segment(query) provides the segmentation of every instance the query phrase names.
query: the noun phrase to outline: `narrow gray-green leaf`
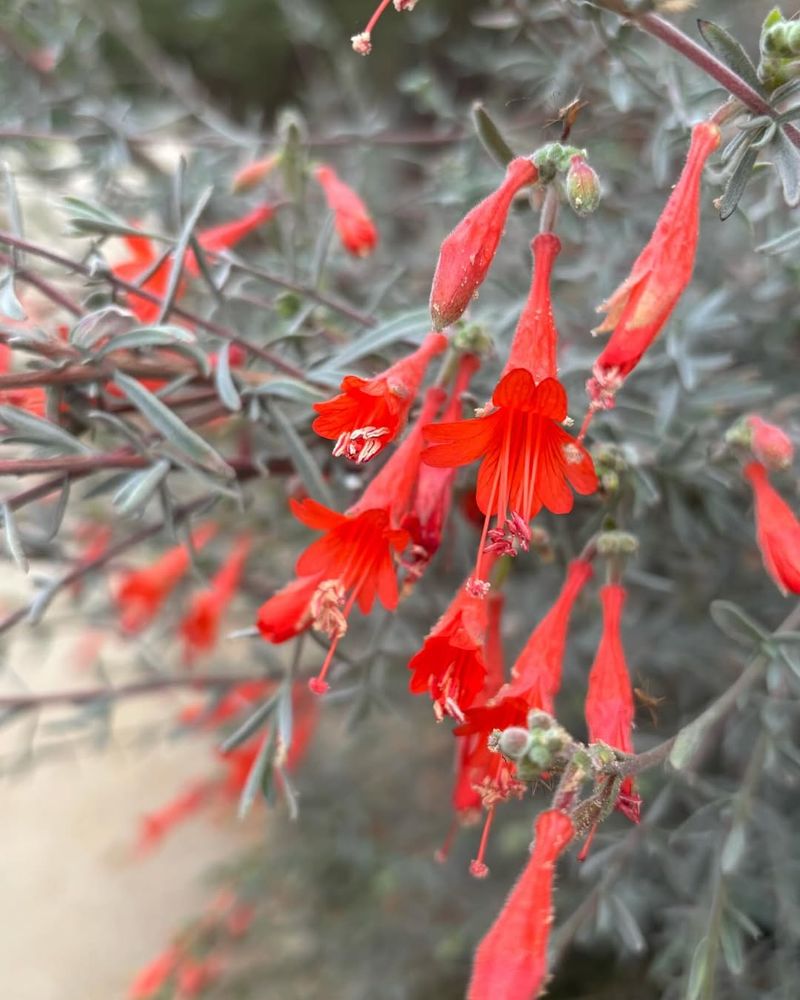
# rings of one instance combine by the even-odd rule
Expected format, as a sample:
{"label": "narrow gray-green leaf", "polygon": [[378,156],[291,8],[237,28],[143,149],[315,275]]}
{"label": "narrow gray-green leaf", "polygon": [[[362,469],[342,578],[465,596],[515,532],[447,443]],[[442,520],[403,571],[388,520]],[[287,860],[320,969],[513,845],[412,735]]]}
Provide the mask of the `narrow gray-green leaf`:
{"label": "narrow gray-green leaf", "polygon": [[476,102],[472,108],[473,125],[482,144],[492,158],[502,167],[506,167],[516,154],[502,135],[501,131],[480,102]]}
{"label": "narrow gray-green leaf", "polygon": [[253,803],[260,788],[264,790],[269,781],[269,773],[273,768],[277,747],[277,731],[273,726],[264,736],[257,755],[249,772],[239,801],[238,816],[240,820],[245,818]]}
{"label": "narrow gray-green leaf", "polygon": [[231,374],[230,361],[230,342],[226,342],[217,353],[217,360],[215,374],[215,384],[217,392],[224,406],[230,411],[237,412],[241,410],[242,404],[240,396]]}
{"label": "narrow gray-green leaf", "polygon": [[709,966],[709,956],[708,939],[704,936],[696,946],[693,956],[689,974],[685,1000],[700,1000],[705,990],[707,979],[710,973]]}
{"label": "narrow gray-green leaf", "polygon": [[181,232],[171,259],[171,267],[167,285],[157,321],[160,325],[169,316],[177,294],[183,274],[184,263],[192,234],[213,192],[213,187],[208,187],[200,195],[188,215]]}
{"label": "narrow gray-green leaf", "polygon": [[724,28],[712,21],[699,18],[697,22],[699,31],[709,48],[731,69],[761,95],[766,98],[767,92],[758,76],[757,70],[749,56],[739,41],[735,38]]}
{"label": "narrow gray-green leaf", "polygon": [[269,411],[273,419],[284,438],[291,458],[297,471],[311,495],[329,506],[334,506],[334,499],[331,492],[310,452],[302,439],[281,407],[271,400],[268,404]]}
{"label": "narrow gray-green leaf", "polygon": [[23,321],[28,317],[16,294],[14,283],[14,274],[9,272],[4,275],[0,280],[0,314],[4,315],[12,319],[19,321]]}
{"label": "narrow gray-green leaf", "polygon": [[730,217],[736,209],[750,179],[759,153],[758,149],[754,149],[751,144],[739,156],[734,169],[726,185],[724,193],[717,203],[718,207],[720,220],[724,221]]}
{"label": "narrow gray-green leaf", "polygon": [[769,633],[741,608],[733,602],[722,600],[714,600],[710,606],[710,616],[719,629],[731,638],[740,643],[747,645],[757,645],[769,639]]}
{"label": "narrow gray-green leaf", "polygon": [[72,196],[68,196],[61,200],[67,211],[67,217],[73,233],[78,235],[89,234],[142,236],[152,238],[152,234],[144,232],[133,227],[121,217],[99,206],[91,204],[82,199]]}
{"label": "narrow gray-green leaf", "polygon": [[227,753],[234,749],[250,738],[266,721],[275,710],[280,692],[275,692],[261,705],[232,733],[224,740],[220,747],[222,753]]}
{"label": "narrow gray-green leaf", "polygon": [[744,968],[744,953],[741,928],[725,914],[720,925],[720,943],[724,961],[731,975],[740,976]]}
{"label": "narrow gray-green leaf", "polygon": [[15,440],[24,440],[32,443],[54,447],[71,452],[91,454],[92,449],[57,425],[17,407],[9,405],[0,405],[0,423],[5,424],[13,433]]}
{"label": "narrow gray-green leaf", "polygon": [[267,378],[261,385],[248,389],[247,394],[254,396],[274,396],[307,405],[323,398],[321,392],[314,387],[297,379],[286,377]]}
{"label": "narrow gray-green leaf", "polygon": [[25,573],[30,569],[13,512],[9,504],[3,502],[2,507],[5,540],[8,551],[19,568]]}
{"label": "narrow gray-green leaf", "polygon": [[196,345],[196,338],[191,332],[176,326],[166,326],[164,327],[145,327],[137,328],[113,337],[105,344],[95,352],[94,357],[100,359],[117,350],[128,350],[159,346],[171,346],[177,349],[178,345]]}
{"label": "narrow gray-green leaf", "polygon": [[124,515],[128,515],[145,506],[170,471],[171,463],[165,459],[160,459],[150,467],[132,474],[114,496],[111,503]]}
{"label": "narrow gray-green leaf", "polygon": [[760,252],[769,255],[779,255],[795,249],[800,245],[800,228],[796,228],[756,247],[756,252]]}
{"label": "narrow gray-green leaf", "polygon": [[373,328],[356,338],[339,352],[326,359],[324,363],[307,375],[315,381],[321,376],[331,372],[338,373],[347,372],[352,362],[368,355],[381,352],[384,348],[400,341],[419,344],[430,329],[430,317],[428,308],[411,310]]}
{"label": "narrow gray-green leaf", "polygon": [[786,136],[780,128],[767,151],[770,157],[781,182],[785,202],[790,207],[796,207],[800,202],[800,151]]}
{"label": "narrow gray-green leaf", "polygon": [[221,476],[231,478],[236,474],[218,452],[203,438],[190,428],[168,407],[137,380],[118,371],[113,378],[115,382],[133,404],[170,445],[185,453],[188,457]]}

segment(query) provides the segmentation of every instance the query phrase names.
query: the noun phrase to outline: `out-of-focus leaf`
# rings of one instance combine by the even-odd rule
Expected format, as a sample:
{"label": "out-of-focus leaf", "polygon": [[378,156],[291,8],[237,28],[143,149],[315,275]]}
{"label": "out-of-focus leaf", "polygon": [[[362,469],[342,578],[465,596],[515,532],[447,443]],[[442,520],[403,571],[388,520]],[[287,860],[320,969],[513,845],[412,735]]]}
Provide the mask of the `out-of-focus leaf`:
{"label": "out-of-focus leaf", "polygon": [[334,506],[334,499],[332,494],[309,450],[283,410],[277,403],[271,400],[268,404],[270,414],[285,440],[291,458],[299,475],[312,496],[318,498],[328,506]]}
{"label": "out-of-focus leaf", "polygon": [[170,445],[180,450],[190,458],[211,471],[226,478],[233,478],[235,473],[218,452],[203,438],[191,429],[168,407],[135,379],[118,371],[113,379],[128,398]]}
{"label": "out-of-focus leaf", "polygon": [[7,549],[17,565],[23,572],[28,573],[29,565],[12,509],[7,503],[2,503],[2,509],[4,528],[4,532]]}
{"label": "out-of-focus leaf", "polygon": [[4,424],[12,433],[4,438],[5,441],[16,440],[86,454],[92,454],[92,449],[57,425],[17,407],[9,405],[0,405],[0,423]]}
{"label": "out-of-focus leaf", "polygon": [[158,317],[158,323],[162,324],[171,312],[182,279],[185,259],[193,232],[213,192],[213,187],[208,187],[201,194],[196,201],[187,217],[171,258],[169,277]]}
{"label": "out-of-focus leaf", "polygon": [[472,108],[472,118],[474,127],[481,142],[491,157],[502,167],[506,167],[515,156],[514,151],[504,138],[500,130],[481,103],[477,101]]}
{"label": "out-of-focus leaf", "polygon": [[756,252],[764,253],[768,255],[779,255],[795,249],[800,246],[800,228],[796,228],[756,247]]}
{"label": "out-of-focus leaf", "polygon": [[761,644],[770,638],[769,633],[735,603],[723,600],[714,600],[710,607],[710,616],[719,629],[732,639],[742,644],[751,646]]}
{"label": "out-of-focus leaf", "polygon": [[28,317],[18,298],[15,290],[13,273],[8,272],[0,278],[0,315],[4,315],[12,319],[19,321],[23,321]]}
{"label": "out-of-focus leaf", "polygon": [[741,198],[752,175],[759,151],[751,143],[740,155],[733,171],[729,178],[722,196],[717,202],[720,220],[725,221],[733,214]]}
{"label": "out-of-focus leaf", "polygon": [[95,358],[101,358],[116,350],[133,349],[155,346],[173,346],[177,344],[196,344],[196,337],[192,332],[178,326],[168,325],[148,327],[138,327],[112,338],[94,353]]}
{"label": "out-of-focus leaf", "polygon": [[747,843],[745,826],[738,821],[732,828],[726,837],[720,857],[720,867],[723,874],[730,875],[737,869],[746,849]]}
{"label": "out-of-focus leaf", "polygon": [[65,208],[69,225],[73,235],[84,235],[88,234],[144,236],[152,238],[152,234],[144,232],[133,227],[122,218],[110,211],[99,206],[91,204],[82,199],[68,195],[62,201]]}
{"label": "out-of-focus leaf", "polygon": [[331,377],[336,376],[334,380],[338,382],[341,372],[346,373],[352,362],[371,354],[378,353],[388,346],[400,341],[419,343],[424,335],[430,330],[430,317],[427,308],[409,311],[369,330],[308,374],[313,381],[325,381],[325,376]]}
{"label": "out-of-focus leaf", "polygon": [[112,502],[122,515],[127,515],[145,506],[169,472],[172,463],[165,459],[160,459],[149,468],[133,473],[113,497]]}
{"label": "out-of-focus leaf", "polygon": [[767,92],[759,78],[756,67],[741,44],[724,28],[712,21],[699,18],[697,24],[701,35],[708,46],[723,62],[762,96],[767,97]]}
{"label": "out-of-focus leaf", "polygon": [[277,705],[280,692],[276,691],[261,705],[231,734],[223,741],[220,747],[222,753],[227,753],[239,746],[255,733],[273,713]]}
{"label": "out-of-focus leaf", "polygon": [[612,922],[614,927],[627,948],[634,954],[641,954],[646,949],[646,941],[637,921],[625,902],[616,894],[607,895],[607,901],[612,911]]}
{"label": "out-of-focus leaf", "polygon": [[239,819],[244,819],[248,813],[260,788],[266,799],[269,793],[275,759],[277,751],[277,728],[273,726],[265,734],[257,755],[249,772],[239,802],[238,813]]}
{"label": "out-of-focus leaf", "polygon": [[81,317],[69,332],[69,342],[82,349],[87,350],[104,337],[113,335],[114,329],[114,319],[127,325],[130,321],[131,315],[129,311],[115,304],[108,304]]}
{"label": "out-of-focus leaf", "polygon": [[686,995],[686,1000],[699,1000],[705,993],[709,975],[713,975],[713,971],[709,967],[709,957],[708,940],[705,936],[697,945],[694,952],[689,973]]}
{"label": "out-of-focus leaf", "polygon": [[800,151],[787,137],[783,131],[779,129],[767,151],[770,157],[781,182],[785,202],[790,207],[796,207],[800,202]]}
{"label": "out-of-focus leaf", "polygon": [[259,396],[274,396],[307,405],[319,401],[322,397],[321,393],[312,386],[297,379],[279,377],[266,380],[258,386],[248,389],[248,395]]}
{"label": "out-of-focus leaf", "polygon": [[744,953],[741,928],[726,914],[722,918],[720,926],[720,941],[723,958],[730,973],[735,977],[740,976],[744,968]]}
{"label": "out-of-focus leaf", "polygon": [[230,361],[230,343],[226,342],[218,351],[215,375],[215,385],[220,399],[225,407],[233,412],[239,412],[242,407],[241,399],[231,374]]}

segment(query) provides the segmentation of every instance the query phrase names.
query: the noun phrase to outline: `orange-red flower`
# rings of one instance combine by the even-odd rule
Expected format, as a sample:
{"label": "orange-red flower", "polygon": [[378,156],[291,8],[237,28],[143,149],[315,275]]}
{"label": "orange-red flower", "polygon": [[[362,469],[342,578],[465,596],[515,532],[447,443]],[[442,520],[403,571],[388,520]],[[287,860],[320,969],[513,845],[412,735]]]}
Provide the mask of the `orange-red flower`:
{"label": "orange-red flower", "polygon": [[[425,436],[430,445],[423,454],[423,461],[438,467],[460,466],[482,458],[478,476],[476,500],[486,518],[480,548],[484,548],[490,519],[495,516],[499,532],[508,518],[510,531],[524,541],[528,523],[543,506],[555,514],[569,513],[573,505],[572,489],[581,494],[591,494],[598,486],[592,458],[561,426],[567,415],[567,395],[558,380],[547,378],[536,385],[530,371],[517,368],[504,375],[494,391],[491,407],[482,416],[453,423],[434,424],[426,429]],[[479,551],[475,577],[482,580],[481,560],[483,552]],[[496,546],[500,540],[493,539],[493,551],[500,551]]]}
{"label": "orange-red flower", "polygon": [[250,549],[251,543],[249,538],[244,537],[239,539],[225,562],[213,579],[209,587],[193,596],[189,610],[181,622],[180,629],[185,648],[185,660],[190,661],[196,654],[208,652],[213,649],[217,641],[221,619],[234,596]]}
{"label": "orange-red flower", "polygon": [[367,462],[398,436],[404,425],[431,359],[447,347],[446,337],[432,332],[418,349],[372,379],[365,379],[351,375],[344,378],[340,386],[340,394],[327,401],[313,404],[318,414],[312,425],[315,432],[324,438],[335,441],[333,456],[343,455],[360,463]]}
{"label": "orange-red flower", "polygon": [[369,255],[375,248],[378,242],[378,233],[374,223],[363,201],[350,186],[343,182],[330,165],[322,164],[316,167],[314,174],[323,190],[329,207],[334,214],[335,226],[341,242],[345,249],[353,255],[361,257]]}
{"label": "orange-red flower", "polygon": [[[632,730],[635,710],[631,683],[621,638],[621,617],[626,595],[625,588],[618,584],[607,584],[600,591],[603,610],[603,632],[589,676],[589,685],[585,705],[585,712],[590,742],[601,741],[626,753],[633,753]],[[634,822],[639,822],[640,800],[634,789],[633,779],[629,777],[623,783],[616,806]]]}
{"label": "orange-red flower", "polygon": [[703,122],[694,126],[686,163],[658,221],[650,240],[635,262],[629,276],[597,310],[608,314],[595,333],[614,331],[593,367],[593,378],[587,382],[587,391],[595,407],[612,407],[614,395],[666,323],[692,276],[699,232],[699,210],[702,172],[708,158],[718,147],[721,135],[719,126],[712,122]]}
{"label": "orange-red flower", "polygon": [[488,273],[504,230],[509,210],[514,197],[521,188],[536,181],[539,173],[531,160],[520,157],[512,160],[508,165],[504,179],[498,188],[469,212],[442,243],[431,290],[430,311],[434,328],[440,330],[454,323],[464,312]]}
{"label": "orange-red flower", "polygon": [[166,985],[176,970],[181,955],[176,948],[171,947],[142,969],[136,976],[129,990],[129,1000],[149,1000],[156,997]]}
{"label": "orange-red flower", "polygon": [[295,637],[307,629],[312,624],[311,601],[323,578],[323,574],[319,573],[312,576],[300,577],[292,580],[260,606],[256,624],[261,634],[266,641],[277,644]]}
{"label": "orange-red flower", "polygon": [[512,668],[512,680],[506,689],[505,694],[523,697],[530,709],[538,708],[552,714],[554,709],[554,699],[560,687],[565,646],[569,621],[574,604],[586,583],[591,579],[593,571],[591,563],[583,559],[575,559],[569,565],[565,581],[555,602],[533,631]]}
{"label": "orange-red flower", "polygon": [[280,160],[279,154],[273,153],[257,160],[251,161],[238,170],[232,179],[231,190],[237,194],[250,190],[262,182],[272,171]]}
{"label": "orange-red flower", "polygon": [[464,717],[463,711],[473,704],[483,688],[487,670],[484,655],[484,646],[488,624],[490,603],[484,595],[477,595],[467,581],[458,591],[448,608],[428,634],[420,650],[407,665],[413,672],[409,687],[413,694],[430,693],[435,714],[440,721],[447,714],[461,721]]}
{"label": "orange-red flower", "polygon": [[553,265],[561,249],[561,243],[557,236],[550,232],[537,234],[531,244],[534,262],[530,292],[519,319],[504,374],[516,368],[523,368],[530,372],[536,383],[557,376],[557,348],[558,336],[553,314],[550,287]]}
{"label": "orange-red flower", "polygon": [[[122,629],[129,633],[138,632],[151,622],[190,565],[190,555],[186,544],[181,544],[171,549],[150,566],[125,573],[116,592],[116,599],[120,612]],[[206,524],[197,529],[192,535],[192,546],[199,551],[216,533],[216,525]]]}
{"label": "orange-red flower", "polygon": [[547,949],[553,914],[552,898],[555,864],[575,835],[573,823],[565,813],[552,809],[541,813],[536,819],[533,849],[530,858],[493,925],[477,947],[467,1000],[531,1000],[540,995],[547,980]]}
{"label": "orange-red flower", "polygon": [[756,459],[763,465],[770,469],[777,470],[788,468],[792,463],[794,456],[794,444],[788,436],[780,427],[753,414],[746,418],[750,433],[750,447]]}
{"label": "orange-red flower", "polygon": [[[160,298],[164,297],[168,286],[173,259],[169,256],[150,274],[160,255],[153,243],[144,236],[125,236],[123,239],[129,252],[128,258],[112,267],[113,274],[129,283],[138,284],[145,275],[149,275],[141,285],[142,289]],[[198,242],[205,251],[212,255],[231,248],[247,235],[274,215],[274,205],[262,204],[241,218],[232,220],[198,233]],[[161,306],[132,292],[127,295],[128,306],[141,323],[148,324],[157,321]],[[190,251],[184,259],[185,272],[193,277],[199,275],[200,268],[194,252]],[[185,282],[179,285],[178,297],[185,292]]]}
{"label": "orange-red flower", "polygon": [[791,593],[800,594],[800,523],[791,509],[771,484],[765,467],[756,461],[746,464],[744,474],[752,486],[755,502],[756,537],[766,569],[783,594]]}

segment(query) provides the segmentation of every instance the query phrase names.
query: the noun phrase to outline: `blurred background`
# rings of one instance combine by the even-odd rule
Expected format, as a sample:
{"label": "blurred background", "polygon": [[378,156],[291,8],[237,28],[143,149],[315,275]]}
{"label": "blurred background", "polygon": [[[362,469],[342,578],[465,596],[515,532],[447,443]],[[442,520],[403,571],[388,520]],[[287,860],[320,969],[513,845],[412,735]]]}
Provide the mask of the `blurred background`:
{"label": "blurred background", "polygon": [[[721,102],[706,77],[657,43],[584,3],[423,0],[410,15],[389,10],[373,34],[373,55],[361,59],[349,47],[372,11],[355,0],[5,0],[0,7],[0,152],[14,174],[29,237],[76,254],[89,246],[66,234],[62,198],[71,195],[174,232],[176,176],[186,204],[213,183],[209,222],[227,219],[251,204],[232,194],[229,181],[239,167],[281,146],[292,121],[312,162],[329,160],[365,199],[381,231],[380,249],[366,262],[331,252],[321,271],[317,238],[328,216],[317,191],[300,191],[273,231],[256,239],[252,259],[295,280],[322,274],[318,287],[386,321],[399,316],[419,335],[440,240],[501,175],[470,127],[470,106],[481,99],[521,153],[559,136],[549,121],[577,94],[589,102],[573,133],[602,177],[605,201],[587,221],[562,214],[564,248],[554,287],[564,377],[575,414],[583,410],[583,384],[597,349],[589,334],[595,306],[620,282],[648,235],[683,162],[689,127]],[[0,967],[10,1000],[105,1000],[126,995],[135,974],[206,913],[221,888],[234,886],[256,910],[250,932],[226,951],[224,974],[203,994],[222,1000],[456,1000],[463,995],[473,946],[495,916],[525,856],[533,818],[547,794],[506,806],[492,837],[489,880],[477,883],[466,874],[479,834],[464,830],[445,865],[432,860],[450,825],[452,735],[434,724],[428,702],[408,695],[405,664],[467,570],[477,537],[460,510],[432,572],[390,626],[378,614],[347,637],[364,672],[326,705],[295,779],[301,814],[292,822],[281,799],[238,823],[233,799],[193,813],[142,855],[140,820],[219,768],[212,739],[178,723],[199,695],[185,692],[3,721],[2,739],[5,874],[0,892]],[[753,249],[794,225],[770,169],[759,171],[735,215],[721,226],[713,207],[717,167],[705,192],[698,274],[670,326],[613,411],[597,421],[595,442],[620,449],[629,491],[627,527],[641,538],[625,623],[629,664],[643,701],[637,717],[637,750],[669,737],[731,682],[751,653],[709,618],[710,601],[724,597],[773,629],[789,608],[763,573],[752,535],[750,499],[734,467],[716,458],[726,427],[752,408],[799,427],[797,256],[766,256]],[[549,993],[553,998],[627,1000],[684,997],[695,944],[721,917],[710,867],[725,843],[750,749],[765,726],[771,747],[748,808],[747,850],[724,889],[730,903],[716,995],[727,998],[794,997],[798,980],[798,690],[781,676],[708,743],[700,775],[646,774],[641,783],[646,821],[634,830],[618,815],[604,826],[585,865],[567,858],[559,880],[560,966]],[[1,637],[4,691],[112,684],[180,667],[175,607],[144,640],[123,641],[114,630],[111,572],[81,593],[60,597],[36,631],[25,624]],[[565,566],[598,524],[597,505],[584,501],[569,520],[541,518],[552,537],[552,556],[519,560],[507,592],[504,624],[508,664],[553,599]],[[286,484],[269,480],[253,488],[247,517],[258,540],[246,582],[229,615],[229,630],[248,628],[263,597],[285,581],[306,534],[285,522]],[[306,359],[339,349],[358,333],[314,311],[297,318],[297,302],[273,293],[263,309],[228,306],[227,320]],[[472,312],[504,350],[528,287],[532,216],[515,210],[491,276]],[[586,675],[600,632],[596,593],[577,607],[558,719],[580,739]],[[675,19],[695,38],[697,16],[723,22],[757,59],[758,29],[772,3],[701,0]],[[257,669],[267,655],[258,639],[221,644],[213,670]],[[33,586],[8,560],[0,600],[12,611]],[[110,512],[95,498],[78,515],[106,521]],[[397,353],[375,351],[361,367],[373,372]],[[343,497],[355,496],[361,481],[353,474],[337,482]],[[475,395],[492,385],[500,365],[495,357]],[[41,572],[71,553],[45,550]],[[85,644],[88,627],[103,635],[101,652]],[[783,484],[796,506],[797,482],[789,474]]]}

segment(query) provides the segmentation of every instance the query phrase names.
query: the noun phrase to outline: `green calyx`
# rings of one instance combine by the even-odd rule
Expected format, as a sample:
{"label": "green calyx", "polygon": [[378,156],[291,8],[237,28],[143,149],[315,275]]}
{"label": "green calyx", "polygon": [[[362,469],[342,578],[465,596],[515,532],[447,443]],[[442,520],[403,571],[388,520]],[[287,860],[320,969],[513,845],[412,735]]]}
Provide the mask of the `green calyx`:
{"label": "green calyx", "polygon": [[800,75],[800,21],[785,18],[777,6],[768,14],[763,23],[760,40],[760,50],[761,58],[758,69],[759,77],[771,91]]}

